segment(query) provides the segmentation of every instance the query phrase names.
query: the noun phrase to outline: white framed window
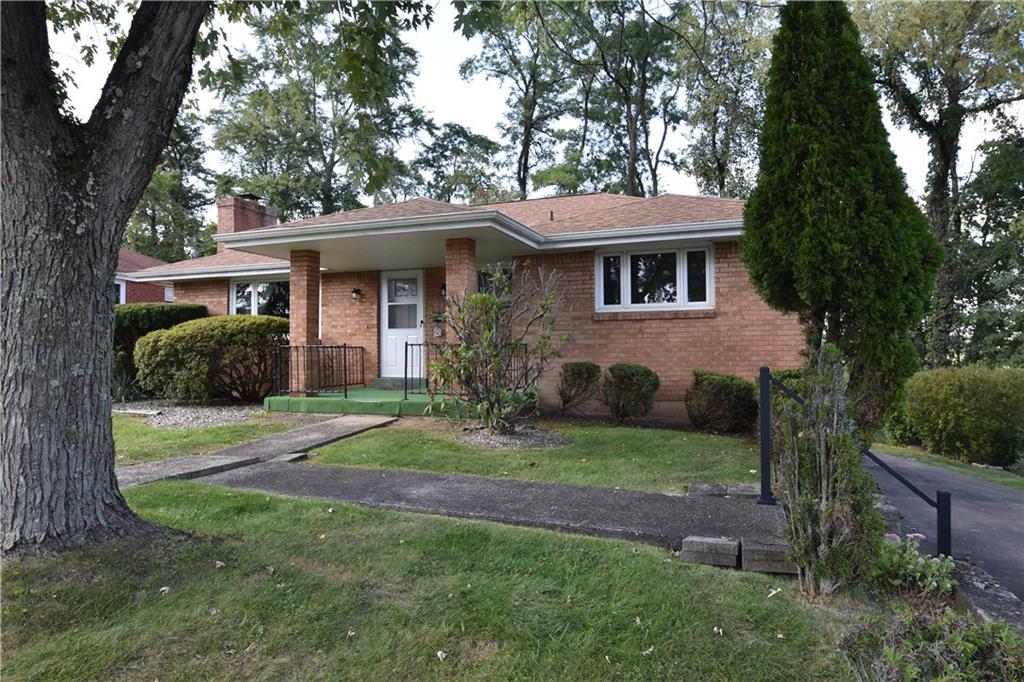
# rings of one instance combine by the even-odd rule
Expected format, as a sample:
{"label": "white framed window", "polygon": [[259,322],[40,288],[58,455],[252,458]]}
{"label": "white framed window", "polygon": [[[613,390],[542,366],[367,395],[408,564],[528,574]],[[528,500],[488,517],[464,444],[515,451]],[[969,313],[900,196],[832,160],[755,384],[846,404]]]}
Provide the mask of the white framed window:
{"label": "white framed window", "polygon": [[655,246],[610,252],[598,252],[595,259],[595,309],[599,312],[611,312],[633,310],[658,310],[709,309],[714,307],[713,249],[709,244],[673,248]]}
{"label": "white framed window", "polygon": [[116,279],[114,284],[116,299],[117,304],[126,304],[126,281],[124,280]]}
{"label": "white framed window", "polygon": [[271,315],[285,318],[289,318],[289,279],[270,279],[250,280],[230,280],[230,313],[248,315]]}
{"label": "white framed window", "polygon": [[164,287],[164,302],[172,303],[174,300],[174,291],[173,286]]}

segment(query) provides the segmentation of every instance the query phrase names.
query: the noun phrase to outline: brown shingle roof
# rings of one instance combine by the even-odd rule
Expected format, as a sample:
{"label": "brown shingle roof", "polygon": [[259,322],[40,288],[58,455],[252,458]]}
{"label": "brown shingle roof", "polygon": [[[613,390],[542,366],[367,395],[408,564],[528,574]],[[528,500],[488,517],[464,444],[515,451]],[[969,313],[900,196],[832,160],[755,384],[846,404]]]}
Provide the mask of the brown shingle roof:
{"label": "brown shingle roof", "polygon": [[144,271],[146,275],[157,274],[164,272],[174,272],[210,268],[228,267],[248,265],[275,265],[287,268],[289,263],[285,260],[229,249],[225,249],[224,251],[213,255],[171,263],[149,268]]}
{"label": "brown shingle roof", "polygon": [[533,229],[546,235],[628,228],[683,224],[713,221],[742,219],[744,204],[743,200],[665,194],[657,197],[642,199],[619,206],[589,209],[560,219],[556,210],[556,220],[532,225]]}
{"label": "brown shingle roof", "polygon": [[130,273],[152,267],[166,264],[164,261],[139,253],[125,249],[120,249],[118,253],[118,259],[116,271],[119,273]]}
{"label": "brown shingle roof", "polygon": [[603,211],[644,201],[641,197],[628,196],[605,193],[594,193],[590,194],[568,195],[474,206],[473,209],[483,209],[496,210],[521,223],[544,234],[546,225],[584,213],[595,211]]}
{"label": "brown shingle roof", "polygon": [[421,197],[402,202],[390,204],[384,204],[305,219],[276,225],[271,227],[298,227],[366,221],[419,216],[437,215],[472,210],[473,207],[429,199]]}

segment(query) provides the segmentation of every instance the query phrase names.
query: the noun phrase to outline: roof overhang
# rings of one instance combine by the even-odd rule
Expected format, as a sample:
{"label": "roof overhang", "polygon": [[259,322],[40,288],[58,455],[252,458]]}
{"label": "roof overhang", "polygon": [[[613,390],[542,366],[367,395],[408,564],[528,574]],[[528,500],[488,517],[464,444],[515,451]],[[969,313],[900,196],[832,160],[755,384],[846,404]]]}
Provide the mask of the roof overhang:
{"label": "roof overhang", "polygon": [[310,250],[320,252],[322,269],[330,271],[395,270],[439,266],[445,263],[445,240],[462,237],[475,239],[477,258],[480,262],[493,262],[533,253],[608,248],[633,244],[734,239],[742,234],[742,221],[738,219],[573,232],[543,235],[495,210],[472,210],[437,215],[289,227],[270,227],[230,234],[216,235],[213,239],[231,249],[281,259],[285,263],[168,270],[152,274],[134,273],[138,281],[173,281],[213,278],[287,274],[291,250]]}

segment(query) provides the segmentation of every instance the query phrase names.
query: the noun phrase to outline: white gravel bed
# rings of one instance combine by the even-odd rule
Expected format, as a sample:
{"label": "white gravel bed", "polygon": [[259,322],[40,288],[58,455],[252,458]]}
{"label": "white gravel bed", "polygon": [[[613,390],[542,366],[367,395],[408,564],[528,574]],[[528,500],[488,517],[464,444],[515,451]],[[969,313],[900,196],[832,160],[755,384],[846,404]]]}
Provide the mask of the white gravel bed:
{"label": "white gravel bed", "polygon": [[169,401],[148,400],[123,403],[115,402],[112,409],[114,413],[140,414],[147,417],[147,424],[156,427],[181,429],[202,428],[231,424],[248,421],[263,412],[259,405],[179,405]]}
{"label": "white gravel bed", "polygon": [[458,439],[462,443],[473,446],[500,449],[520,449],[557,447],[572,444],[572,439],[562,434],[543,430],[532,427],[518,427],[510,434],[494,434],[485,429],[477,429],[469,430],[460,435]]}

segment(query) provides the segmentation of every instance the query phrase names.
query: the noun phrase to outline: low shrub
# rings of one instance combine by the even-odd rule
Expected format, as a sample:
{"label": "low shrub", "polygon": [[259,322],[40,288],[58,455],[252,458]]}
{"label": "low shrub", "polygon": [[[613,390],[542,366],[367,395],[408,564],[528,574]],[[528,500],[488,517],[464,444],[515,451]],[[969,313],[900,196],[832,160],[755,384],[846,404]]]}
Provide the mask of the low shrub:
{"label": "low shrub", "polygon": [[902,594],[925,597],[951,594],[957,583],[953,577],[954,563],[950,557],[925,557],[920,554],[920,543],[924,538],[922,534],[912,533],[901,539],[897,534],[887,534],[880,546],[876,561],[866,573],[867,582],[879,592]]}
{"label": "low shrub", "polygon": [[690,420],[696,428],[719,433],[750,433],[757,418],[758,406],[755,383],[736,376],[698,370],[694,374],[694,382],[684,399]]}
{"label": "low shrub", "polygon": [[970,462],[1004,467],[1013,464],[1024,452],[1024,368],[991,369],[979,366],[945,368],[918,372],[906,383],[907,403],[906,413],[910,426],[919,434],[925,447],[934,454]]}
{"label": "low shrub", "polygon": [[137,392],[137,370],[134,360],[134,352],[137,341],[150,332],[171,327],[189,320],[206,317],[207,309],[205,305],[157,303],[138,303],[115,305],[114,356],[112,390],[114,398],[121,401],[129,399]]}
{"label": "low shrub", "polygon": [[948,606],[935,607],[925,604],[895,604],[893,615],[871,617],[844,641],[842,648],[858,680],[983,680],[1021,682],[1024,678],[1024,642],[1019,634],[1003,622],[976,623],[970,616],[958,613]]}
{"label": "low shrub", "polygon": [[267,316],[232,315],[212,317],[189,321],[167,329],[151,332],[138,341],[135,352],[139,381],[145,389],[160,397],[176,400],[207,400],[217,398],[244,401],[256,401],[267,395],[272,387],[272,354],[274,346],[286,343],[290,323],[286,319]]}
{"label": "low shrub", "polygon": [[609,367],[601,386],[601,402],[608,407],[617,421],[646,416],[652,408],[654,396],[661,382],[657,374],[646,366],[630,363],[616,363]]}
{"label": "low shrub", "polygon": [[597,364],[587,361],[565,363],[561,368],[559,384],[557,390],[558,395],[561,401],[561,412],[564,413],[568,410],[581,404],[593,395],[598,385],[601,371]]}

